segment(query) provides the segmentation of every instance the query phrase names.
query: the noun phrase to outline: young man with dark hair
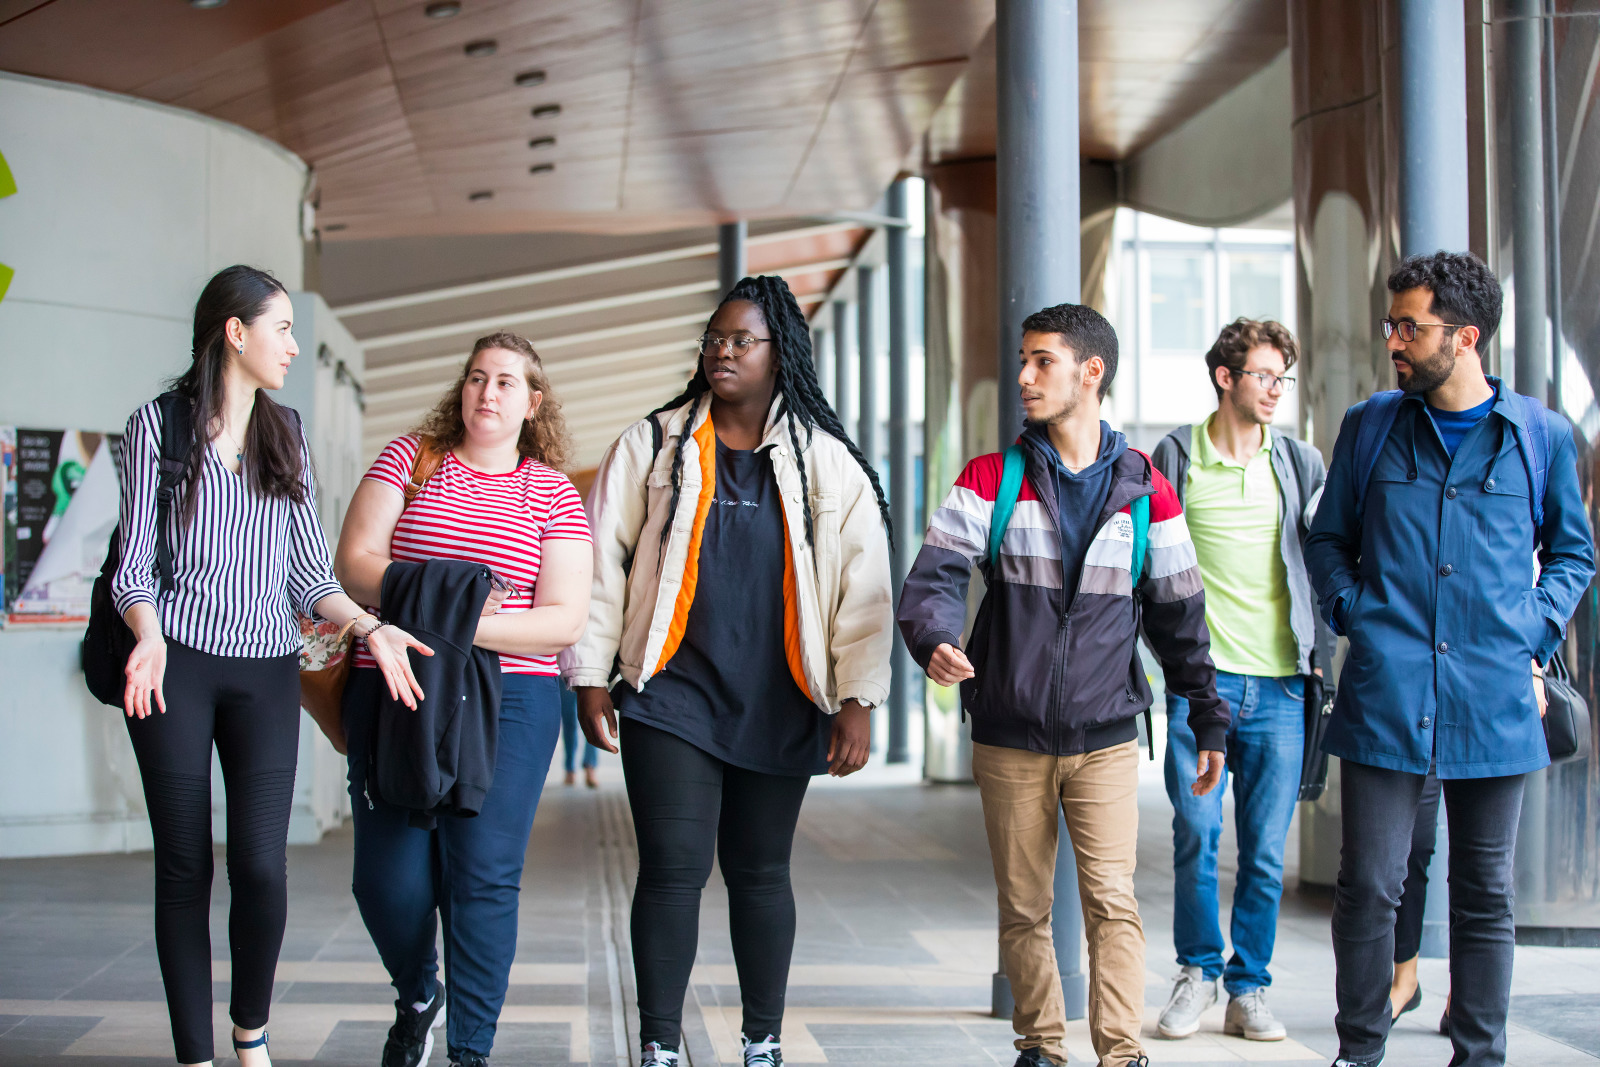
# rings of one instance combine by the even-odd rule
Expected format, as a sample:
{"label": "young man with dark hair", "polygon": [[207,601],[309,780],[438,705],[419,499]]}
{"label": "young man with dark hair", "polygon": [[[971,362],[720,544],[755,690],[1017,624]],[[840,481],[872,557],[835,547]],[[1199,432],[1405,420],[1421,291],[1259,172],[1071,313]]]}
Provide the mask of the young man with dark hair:
{"label": "young man with dark hair", "polygon": [[1451,1064],[1469,1067],[1503,1064],[1513,955],[1513,856],[1525,775],[1550,762],[1540,723],[1544,695],[1538,674],[1563,640],[1567,622],[1594,575],[1593,553],[1569,422],[1483,373],[1481,350],[1499,324],[1502,292],[1491,270],[1473,255],[1442,252],[1407,258],[1387,280],[1392,302],[1382,326],[1402,394],[1378,394],[1345,415],[1305,555],[1327,621],[1351,640],[1324,749],[1341,760],[1342,851],[1332,918],[1341,1066],[1370,1067],[1382,1061],[1389,1028],[1395,911],[1406,872],[1418,804],[1430,767],[1442,782],[1449,836]]}
{"label": "young man with dark hair", "polygon": [[[1027,426],[1018,443],[1022,466],[995,453],[971,461],[936,514],[902,592],[898,619],[908,647],[936,684],[960,685],[963,707],[972,718],[974,777],[979,785],[999,896],[1001,955],[1014,997],[1019,1067],[1041,1067],[1066,1061],[1064,1003],[1050,929],[1059,810],[1065,817],[1075,855],[1090,958],[1089,1024],[1100,1067],[1146,1064],[1140,1040],[1144,994],[1144,939],[1134,894],[1137,828],[1137,719],[1152,700],[1134,644],[1141,625],[1164,664],[1167,687],[1190,700],[1189,723],[1197,741],[1195,794],[1211,791],[1221,775],[1229,708],[1216,694],[1200,577],[1173,486],[1100,419],[1100,407],[1116,369],[1118,340],[1108,322],[1091,308],[1068,304],[1046,309],[1025,319],[1018,379]],[[969,640],[963,643],[969,577],[976,564],[988,587]],[[1002,538],[991,560],[991,533]]]}
{"label": "young man with dark hair", "polygon": [[1223,788],[1198,798],[1190,792],[1197,741],[1186,723],[1187,702],[1169,693],[1165,782],[1174,810],[1174,939],[1180,971],[1157,1029],[1173,1040],[1198,1032],[1200,1015],[1216,1001],[1219,976],[1230,995],[1223,1030],[1253,1040],[1282,1040],[1287,1033],[1265,1002],[1281,894],[1285,843],[1298,794],[1303,756],[1305,677],[1322,662],[1316,656],[1315,605],[1301,550],[1324,474],[1324,462],[1315,448],[1269,429],[1280,400],[1295,384],[1286,374],[1298,359],[1297,344],[1287,328],[1276,322],[1240,319],[1225,327],[1205,358],[1218,403],[1216,412],[1199,425],[1177,427],[1152,453],[1155,465],[1175,487],[1194,543],[1206,595],[1206,616],[1219,693],[1237,712],[1229,728],[1224,788],[1231,772],[1239,860],[1230,921],[1231,956],[1224,965],[1218,894],[1218,854],[1224,825]]}

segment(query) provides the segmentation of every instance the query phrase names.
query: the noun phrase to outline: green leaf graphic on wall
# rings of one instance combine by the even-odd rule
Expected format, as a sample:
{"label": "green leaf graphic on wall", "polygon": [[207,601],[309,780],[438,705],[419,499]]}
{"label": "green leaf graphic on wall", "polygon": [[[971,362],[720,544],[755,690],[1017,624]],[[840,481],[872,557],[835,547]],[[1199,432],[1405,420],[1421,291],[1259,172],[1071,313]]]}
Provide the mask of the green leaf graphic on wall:
{"label": "green leaf graphic on wall", "polygon": [[[3,155],[0,153],[0,199],[11,196],[17,192],[15,181]],[[0,300],[3,300],[10,283],[14,275],[13,269],[0,263]]]}

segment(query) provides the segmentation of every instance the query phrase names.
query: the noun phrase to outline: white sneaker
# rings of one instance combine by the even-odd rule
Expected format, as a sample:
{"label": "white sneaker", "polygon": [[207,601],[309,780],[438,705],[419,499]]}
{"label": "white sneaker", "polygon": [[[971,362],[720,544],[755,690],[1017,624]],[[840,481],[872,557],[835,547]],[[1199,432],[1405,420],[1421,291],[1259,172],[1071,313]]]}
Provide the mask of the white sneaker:
{"label": "white sneaker", "polygon": [[1265,988],[1259,988],[1231,997],[1227,1006],[1223,1033],[1258,1041],[1278,1041],[1286,1038],[1286,1029],[1273,1015],[1265,1000]]}
{"label": "white sneaker", "polygon": [[1200,966],[1184,966],[1175,980],[1171,996],[1159,1019],[1158,1030],[1163,1037],[1170,1039],[1186,1038],[1199,1031],[1199,1020],[1202,1013],[1215,1004],[1218,998],[1216,980],[1205,980]]}

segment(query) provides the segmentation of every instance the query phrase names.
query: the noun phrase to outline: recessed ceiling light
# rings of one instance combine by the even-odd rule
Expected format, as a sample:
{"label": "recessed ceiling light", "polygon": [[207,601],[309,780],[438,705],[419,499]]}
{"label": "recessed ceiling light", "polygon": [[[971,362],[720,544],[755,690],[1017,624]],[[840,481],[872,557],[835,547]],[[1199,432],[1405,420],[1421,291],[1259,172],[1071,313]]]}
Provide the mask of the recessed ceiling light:
{"label": "recessed ceiling light", "polygon": [[189,0],[190,6],[199,9],[213,9],[224,5],[228,0]]}
{"label": "recessed ceiling light", "polygon": [[555,146],[556,142],[555,136],[541,136],[529,140],[529,148],[534,149],[541,149]]}
{"label": "recessed ceiling light", "polygon": [[326,233],[339,232],[348,229],[348,224],[342,223],[329,223],[320,228]]}
{"label": "recessed ceiling light", "polygon": [[534,107],[531,113],[533,118],[542,118],[553,117],[561,113],[561,106],[558,104],[545,104]]}
{"label": "recessed ceiling light", "polygon": [[441,0],[441,2],[430,3],[424,8],[424,16],[431,19],[445,19],[459,14],[461,10],[461,4],[455,0]]}
{"label": "recessed ceiling light", "polygon": [[546,72],[542,70],[530,70],[517,74],[514,80],[515,85],[519,87],[531,87],[542,85],[546,80]]}
{"label": "recessed ceiling light", "polygon": [[469,42],[464,46],[464,51],[467,56],[473,58],[484,58],[494,55],[497,50],[497,42],[492,39],[482,39]]}
{"label": "recessed ceiling light", "polygon": [[532,165],[529,169],[529,174],[539,174],[553,172],[556,166],[555,162],[544,162]]}
{"label": "recessed ceiling light", "polygon": [[487,201],[493,198],[494,194],[492,190],[480,190],[470,193],[468,199],[472,202],[480,202]]}

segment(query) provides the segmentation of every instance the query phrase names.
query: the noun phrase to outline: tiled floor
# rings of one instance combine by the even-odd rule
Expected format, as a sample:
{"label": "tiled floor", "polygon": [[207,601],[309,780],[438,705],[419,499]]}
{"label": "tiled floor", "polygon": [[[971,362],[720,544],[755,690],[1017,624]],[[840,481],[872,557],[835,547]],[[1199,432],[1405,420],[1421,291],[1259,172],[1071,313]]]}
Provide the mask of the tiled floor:
{"label": "tiled floor", "polygon": [[[1010,1064],[1010,1025],[986,1014],[995,955],[993,887],[975,789],[959,786],[924,787],[903,774],[880,769],[843,783],[820,780],[807,801],[793,863],[800,921],[785,1027],[785,1058],[796,1064]],[[167,1022],[150,930],[150,858],[145,854],[0,863],[0,1065],[64,1067],[171,1062]],[[612,764],[599,791],[548,787],[530,845],[516,965],[493,1059],[497,1065],[586,1063],[625,1067],[636,1057],[626,906],[633,873],[631,830],[619,775]],[[392,1012],[390,990],[349,895],[350,834],[346,831],[291,853],[291,908],[271,1027],[276,1063],[374,1065]],[[1293,891],[1285,895],[1271,1003],[1291,1031],[1288,1041],[1260,1045],[1222,1036],[1220,1006],[1207,1017],[1201,1034],[1178,1044],[1153,1037],[1153,1023],[1172,974],[1169,815],[1154,763],[1144,766],[1139,888],[1149,944],[1146,995],[1152,1064],[1327,1064],[1335,1051],[1326,897]],[[1600,1064],[1600,950],[1519,948],[1509,1062],[1526,1067]],[[687,1046],[692,1063],[737,1062],[739,1010],[722,887],[715,875],[705,895],[700,952],[686,1015]],[[1424,1006],[1396,1027],[1388,1062],[1393,1067],[1447,1063],[1450,1044],[1432,1031],[1447,983],[1442,961],[1423,962]],[[219,877],[213,920],[215,954],[225,958],[225,881]],[[218,1034],[226,1035],[227,962],[215,970]],[[1086,1025],[1072,1023],[1069,1048],[1077,1062],[1092,1062]]]}

